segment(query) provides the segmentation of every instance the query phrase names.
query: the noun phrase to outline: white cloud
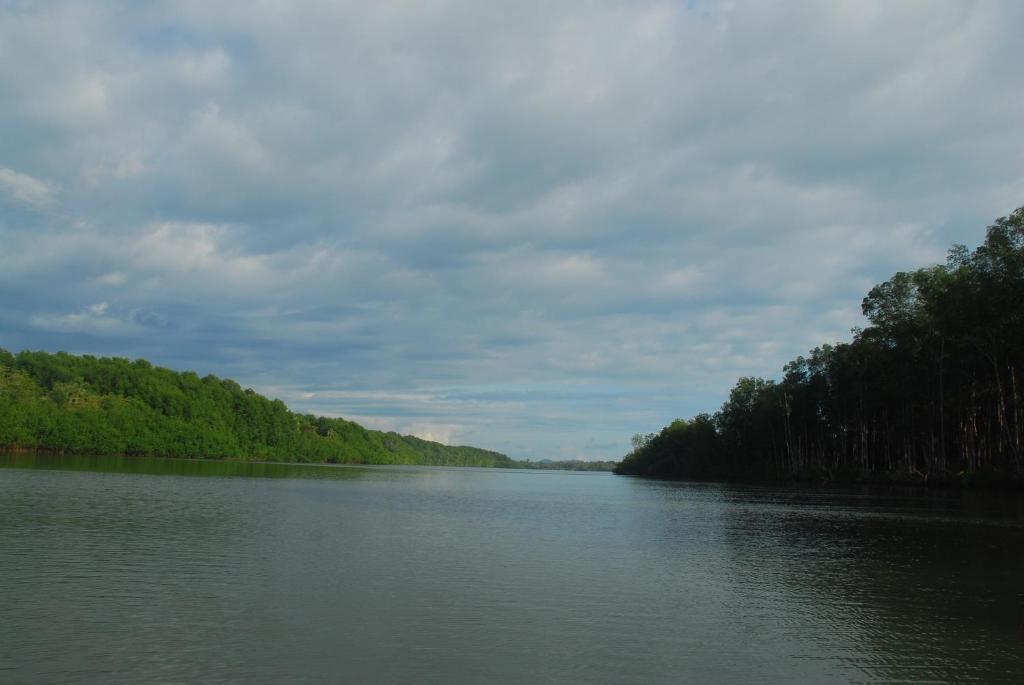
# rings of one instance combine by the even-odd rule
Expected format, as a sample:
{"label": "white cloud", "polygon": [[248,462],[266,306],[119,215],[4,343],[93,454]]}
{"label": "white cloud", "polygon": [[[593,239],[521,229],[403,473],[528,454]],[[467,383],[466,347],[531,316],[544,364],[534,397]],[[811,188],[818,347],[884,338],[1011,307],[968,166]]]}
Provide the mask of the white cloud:
{"label": "white cloud", "polygon": [[230,246],[231,230],[229,226],[191,222],[162,222],[152,226],[129,246],[128,251],[134,268],[148,272],[161,272],[180,275],[191,274],[195,284],[213,289],[257,287],[266,288],[280,281],[283,274],[272,265],[268,255],[248,253]]}
{"label": "white cloud", "polygon": [[145,163],[140,155],[136,153],[123,156],[118,161],[114,170],[114,176],[120,179],[135,177],[144,172],[146,168]]}
{"label": "white cloud", "polygon": [[124,285],[128,280],[126,275],[121,272],[110,272],[101,275],[96,278],[97,282],[103,285],[117,287]]}
{"label": "white cloud", "polygon": [[85,334],[107,336],[122,336],[140,331],[140,325],[112,314],[108,313],[109,303],[101,302],[87,306],[80,311],[64,314],[39,314],[30,316],[28,322],[33,327],[51,332],[75,334]]}
{"label": "white cloud", "polygon": [[198,88],[209,88],[222,84],[230,72],[232,61],[231,57],[223,48],[217,47],[194,53],[186,53],[178,56],[172,61],[173,69],[184,83],[190,86]]}
{"label": "white cloud", "polygon": [[54,205],[57,189],[54,184],[37,179],[27,174],[21,173],[7,167],[0,167],[0,191],[16,202],[32,209],[40,210]]}
{"label": "white cloud", "polygon": [[402,425],[400,429],[403,432],[426,440],[438,442],[449,445],[454,444],[458,441],[459,436],[463,433],[463,427],[457,424],[443,424],[427,422],[418,422]]}

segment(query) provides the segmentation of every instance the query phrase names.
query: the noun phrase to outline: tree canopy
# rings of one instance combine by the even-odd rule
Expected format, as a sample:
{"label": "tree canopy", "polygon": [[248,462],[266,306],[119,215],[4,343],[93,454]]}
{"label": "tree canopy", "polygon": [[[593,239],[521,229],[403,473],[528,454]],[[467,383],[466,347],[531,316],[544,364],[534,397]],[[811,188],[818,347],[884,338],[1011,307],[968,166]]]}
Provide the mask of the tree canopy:
{"label": "tree canopy", "polygon": [[290,412],[282,401],[269,399],[231,380],[156,367],[146,361],[30,351],[14,354],[0,348],[0,449],[181,457],[232,458],[342,463],[506,466],[515,464],[504,454],[472,447],[450,446],[395,433],[369,430],[351,421]]}
{"label": "tree canopy", "polygon": [[675,421],[658,433],[640,437],[617,468],[617,473],[680,478],[748,479],[836,479],[1024,483],[1024,265],[1024,206],[988,227],[984,243],[972,251],[959,244],[950,249],[946,263],[896,275],[871,289],[861,304],[869,325],[854,332],[851,342],[823,345],[785,365],[780,381],[741,378],[715,415],[700,414],[691,421]]}

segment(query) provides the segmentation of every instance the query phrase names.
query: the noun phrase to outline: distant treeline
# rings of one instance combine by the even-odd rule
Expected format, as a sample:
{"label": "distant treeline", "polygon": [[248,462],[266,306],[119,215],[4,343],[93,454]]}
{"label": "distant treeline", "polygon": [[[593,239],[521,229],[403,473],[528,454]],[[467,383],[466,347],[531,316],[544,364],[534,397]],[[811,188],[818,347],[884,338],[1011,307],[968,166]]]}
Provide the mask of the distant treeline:
{"label": "distant treeline", "polygon": [[335,463],[459,465],[464,466],[514,466],[518,464],[502,454],[473,447],[450,446],[394,433],[369,430],[351,421],[293,413],[279,400],[270,400],[230,380],[155,367],[146,361],[27,351],[14,354],[0,348],[0,450],[36,450],[68,453],[247,459]]}
{"label": "distant treeline", "polygon": [[617,467],[616,473],[673,478],[875,480],[1007,484],[1024,484],[1024,241],[1024,207],[988,226],[985,242],[972,252],[959,244],[950,250],[946,264],[898,274],[871,290],[861,306],[871,325],[854,333],[852,342],[821,346],[787,364],[780,382],[742,377],[718,412],[675,421],[657,434],[634,436],[634,448]]}
{"label": "distant treeline", "polygon": [[576,460],[565,460],[555,461],[544,459],[538,461],[524,460],[514,462],[514,468],[519,468],[549,470],[594,471],[612,471],[617,467],[617,462],[596,460],[592,461]]}

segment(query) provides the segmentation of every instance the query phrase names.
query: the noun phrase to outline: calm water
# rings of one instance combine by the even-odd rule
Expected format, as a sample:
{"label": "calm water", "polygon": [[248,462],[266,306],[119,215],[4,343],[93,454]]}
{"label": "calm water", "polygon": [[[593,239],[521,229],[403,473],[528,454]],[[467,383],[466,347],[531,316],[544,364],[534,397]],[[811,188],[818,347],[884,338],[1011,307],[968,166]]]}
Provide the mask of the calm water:
{"label": "calm water", "polygon": [[932,492],[879,493],[649,482],[610,475],[436,468],[350,468],[91,458],[0,457],[0,682],[491,682],[741,683],[762,682],[1024,682],[1024,499],[1018,496]]}

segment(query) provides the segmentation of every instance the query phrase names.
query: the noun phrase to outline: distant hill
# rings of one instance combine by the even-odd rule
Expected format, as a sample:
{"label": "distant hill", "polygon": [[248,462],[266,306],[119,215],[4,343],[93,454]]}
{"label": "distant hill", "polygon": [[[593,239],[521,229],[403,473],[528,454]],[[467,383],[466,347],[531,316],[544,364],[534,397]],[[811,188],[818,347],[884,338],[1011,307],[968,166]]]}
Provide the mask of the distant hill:
{"label": "distant hill", "polygon": [[617,462],[597,460],[592,461],[576,460],[564,460],[556,461],[549,459],[542,459],[537,461],[526,460],[513,462],[515,468],[521,468],[545,470],[590,471],[603,471],[612,472],[617,466]]}
{"label": "distant hill", "polygon": [[396,433],[369,430],[352,421],[293,413],[279,400],[271,400],[231,380],[156,367],[146,361],[28,351],[13,354],[0,348],[0,450],[37,450],[58,452],[368,464],[412,464],[516,467],[519,463],[500,453],[473,447],[449,446]]}

